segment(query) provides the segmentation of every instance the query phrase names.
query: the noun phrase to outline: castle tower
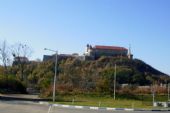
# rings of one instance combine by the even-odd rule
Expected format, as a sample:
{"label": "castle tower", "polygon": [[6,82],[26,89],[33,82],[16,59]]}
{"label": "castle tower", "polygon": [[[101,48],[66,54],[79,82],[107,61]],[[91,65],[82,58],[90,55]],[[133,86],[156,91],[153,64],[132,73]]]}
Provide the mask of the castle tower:
{"label": "castle tower", "polygon": [[85,52],[86,57],[87,56],[91,56],[92,52],[92,46],[88,44],[87,44]]}
{"label": "castle tower", "polygon": [[87,43],[85,53],[88,53],[88,51],[90,47],[89,43],[88,45]]}
{"label": "castle tower", "polygon": [[128,56],[128,57],[131,61],[133,58],[133,54],[131,52],[131,45],[129,45]]}

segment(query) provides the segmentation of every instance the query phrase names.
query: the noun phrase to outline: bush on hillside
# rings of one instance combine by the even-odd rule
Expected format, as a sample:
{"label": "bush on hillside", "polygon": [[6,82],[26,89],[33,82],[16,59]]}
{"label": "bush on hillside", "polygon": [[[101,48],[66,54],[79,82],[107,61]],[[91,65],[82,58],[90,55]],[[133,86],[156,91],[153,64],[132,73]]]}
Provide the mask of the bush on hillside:
{"label": "bush on hillside", "polygon": [[24,85],[18,80],[14,78],[9,76],[8,79],[1,76],[0,79],[0,93],[26,93],[26,89]]}

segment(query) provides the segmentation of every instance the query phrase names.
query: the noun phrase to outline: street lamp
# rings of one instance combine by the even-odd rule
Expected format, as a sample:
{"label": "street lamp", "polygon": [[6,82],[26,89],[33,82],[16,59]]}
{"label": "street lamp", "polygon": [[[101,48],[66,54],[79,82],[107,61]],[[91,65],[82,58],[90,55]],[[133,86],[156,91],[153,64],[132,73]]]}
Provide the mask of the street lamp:
{"label": "street lamp", "polygon": [[116,90],[115,92],[116,88],[116,65],[115,63],[115,67],[114,78],[114,99],[115,101]]}
{"label": "street lamp", "polygon": [[170,83],[168,83],[168,101],[170,101],[170,93],[169,95],[170,91]]}
{"label": "street lamp", "polygon": [[153,83],[152,90],[152,96],[153,106],[155,106],[155,88]]}
{"label": "street lamp", "polygon": [[56,86],[56,82],[57,68],[57,62],[58,58],[57,60],[58,51],[53,50],[45,48],[43,49],[46,50],[51,51],[56,53],[55,56],[56,54],[55,65],[55,73],[54,77],[53,90],[53,102],[55,102],[55,92]]}

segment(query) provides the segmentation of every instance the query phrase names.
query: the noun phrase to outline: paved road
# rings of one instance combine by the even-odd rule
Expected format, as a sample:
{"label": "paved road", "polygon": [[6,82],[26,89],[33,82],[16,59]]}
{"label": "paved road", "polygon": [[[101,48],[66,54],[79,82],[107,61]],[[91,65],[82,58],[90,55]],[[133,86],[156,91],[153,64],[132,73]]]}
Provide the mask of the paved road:
{"label": "paved road", "polygon": [[33,103],[33,105],[29,104],[18,104],[14,103],[10,104],[9,102],[0,102],[0,113],[47,113],[49,107],[47,106],[34,105]]}
{"label": "paved road", "polygon": [[126,113],[124,112],[129,113],[166,113],[164,112],[159,112],[147,111],[141,112],[143,111],[110,111],[100,110],[96,110],[80,109],[74,109],[68,108],[52,107],[52,108],[50,112],[48,112],[49,108],[50,107],[45,105],[27,104],[22,104],[20,103],[16,104],[16,102],[12,103],[12,102],[5,101],[4,103],[4,101],[0,101],[0,113]]}

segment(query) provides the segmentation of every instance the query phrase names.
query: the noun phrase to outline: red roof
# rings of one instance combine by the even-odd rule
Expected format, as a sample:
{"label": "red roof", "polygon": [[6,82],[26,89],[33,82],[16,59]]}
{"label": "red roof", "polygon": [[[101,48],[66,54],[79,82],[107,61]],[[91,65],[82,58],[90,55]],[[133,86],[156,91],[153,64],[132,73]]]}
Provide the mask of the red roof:
{"label": "red roof", "polygon": [[103,49],[108,50],[106,49],[111,50],[120,50],[118,51],[125,50],[129,50],[123,47],[111,46],[101,46],[97,45],[93,48],[98,49]]}

